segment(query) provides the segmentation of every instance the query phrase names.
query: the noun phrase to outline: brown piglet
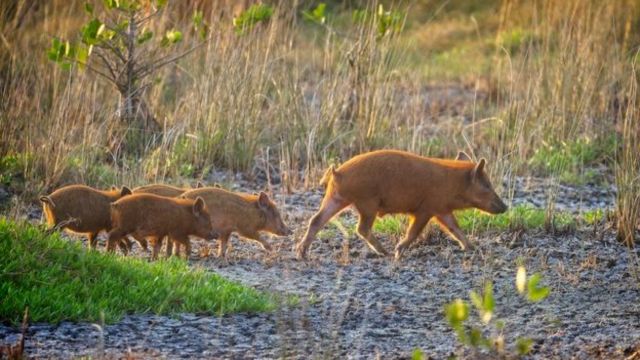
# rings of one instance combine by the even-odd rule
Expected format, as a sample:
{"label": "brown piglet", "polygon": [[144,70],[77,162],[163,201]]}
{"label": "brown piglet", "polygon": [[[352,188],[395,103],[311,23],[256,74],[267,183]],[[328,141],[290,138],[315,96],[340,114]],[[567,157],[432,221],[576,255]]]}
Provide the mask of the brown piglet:
{"label": "brown piglet", "polygon": [[156,259],[163,237],[167,237],[186,246],[186,259],[190,254],[190,245],[189,236],[194,236],[209,240],[217,238],[219,234],[213,230],[210,215],[202,198],[190,199],[181,199],[165,197],[149,194],[135,194],[114,202],[111,206],[111,215],[113,227],[109,233],[107,250],[112,252],[116,243],[120,242],[123,237],[130,235],[137,239],[150,238],[153,245],[152,259]]}
{"label": "brown piglet", "polygon": [[398,260],[406,248],[414,242],[423,229],[432,218],[465,249],[471,245],[459,227],[452,212],[459,209],[476,208],[494,214],[506,212],[507,207],[494,190],[484,169],[486,162],[483,158],[477,163],[472,162],[468,156],[461,152],[456,160],[447,160],[423,157],[411,153],[392,150],[379,150],[355,156],[336,169],[330,167],[321,181],[326,187],[326,192],[319,210],[311,219],[305,236],[296,246],[297,258],[304,258],[308,248],[318,232],[329,220],[348,206],[353,205],[359,214],[358,234],[376,254],[385,255],[386,251],[371,233],[372,226],[377,216],[396,213],[410,214],[410,222],[405,238],[395,246],[395,256]]}
{"label": "brown piglet", "polygon": [[210,211],[213,228],[220,234],[218,256],[222,257],[226,256],[227,246],[231,233],[236,232],[246,238],[257,241],[267,251],[272,251],[271,247],[265,240],[260,237],[260,231],[265,231],[276,235],[285,236],[292,233],[283,221],[275,204],[271,201],[266,193],[262,192],[257,195],[231,192],[220,188],[212,187],[190,190],[181,196],[192,199],[199,197],[203,198]]}
{"label": "brown piglet", "polygon": [[[118,190],[102,191],[83,185],[70,185],[58,189],[49,195],[40,197],[47,223],[52,227],[61,227],[72,232],[87,234],[89,247],[95,250],[98,234],[102,231],[111,231],[110,204],[131,193],[130,188],[124,187]],[[125,242],[117,243],[125,254],[129,252]]]}
{"label": "brown piglet", "polygon": [[[185,192],[192,189],[186,188],[182,188],[164,184],[149,184],[134,188],[132,191],[135,194],[152,194],[160,196],[169,197],[177,197],[181,195]],[[167,257],[172,256],[172,249],[171,242],[169,239],[167,242],[166,253]],[[140,245],[143,249],[147,250],[147,243],[145,239],[135,239]],[[203,182],[202,184],[199,180],[195,188],[199,188],[204,187]]]}

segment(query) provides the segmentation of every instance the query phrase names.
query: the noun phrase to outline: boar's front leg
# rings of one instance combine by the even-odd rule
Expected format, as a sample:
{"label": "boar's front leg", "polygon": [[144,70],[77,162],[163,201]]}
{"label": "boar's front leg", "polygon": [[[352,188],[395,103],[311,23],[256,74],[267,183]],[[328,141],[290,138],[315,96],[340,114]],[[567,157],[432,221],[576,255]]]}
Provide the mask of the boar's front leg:
{"label": "boar's front leg", "polygon": [[436,216],[436,218],[445,231],[449,233],[460,245],[463,250],[473,247],[459,227],[457,222],[453,214],[449,213],[450,214],[440,215]]}
{"label": "boar's front leg", "polygon": [[341,199],[337,196],[329,195],[327,194],[323,200],[320,210],[312,217],[309,223],[307,231],[304,237],[296,246],[297,259],[304,259],[308,248],[311,242],[315,240],[316,235],[330,219],[346,207],[349,203]]}
{"label": "boar's front leg", "polygon": [[417,238],[424,228],[428,223],[432,215],[424,214],[415,214],[411,219],[405,238],[396,245],[395,252],[395,259],[400,261],[402,254]]}

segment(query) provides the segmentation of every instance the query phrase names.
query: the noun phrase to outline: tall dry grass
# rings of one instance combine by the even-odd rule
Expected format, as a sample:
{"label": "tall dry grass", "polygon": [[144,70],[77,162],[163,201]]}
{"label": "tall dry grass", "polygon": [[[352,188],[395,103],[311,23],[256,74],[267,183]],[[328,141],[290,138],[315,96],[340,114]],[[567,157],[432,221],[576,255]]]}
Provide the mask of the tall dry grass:
{"label": "tall dry grass", "polygon": [[[434,156],[452,156],[459,148],[490,159],[495,177],[510,180],[517,174],[532,174],[530,159],[543,148],[580,139],[596,140],[613,134],[619,138],[620,154],[632,153],[635,145],[626,134],[636,116],[630,112],[638,96],[630,82],[638,80],[633,67],[637,40],[630,29],[640,20],[638,5],[632,1],[603,2],[583,0],[531,2],[504,0],[490,23],[499,25],[490,40],[480,42],[491,65],[471,82],[453,86],[453,91],[440,91],[453,85],[434,83],[430,74],[418,74],[407,59],[422,55],[401,33],[378,37],[375,16],[363,22],[352,22],[349,15],[333,14],[336,21],[329,27],[307,24],[299,17],[299,8],[277,4],[273,18],[241,36],[236,33],[227,18],[215,21],[221,9],[211,8],[212,36],[204,48],[157,74],[157,81],[147,94],[150,105],[165,128],[163,142],[139,158],[119,159],[109,141],[116,124],[117,93],[94,75],[76,70],[63,72],[43,56],[52,35],[70,36],[82,25],[81,3],[50,2],[28,26],[12,34],[6,47],[11,55],[2,64],[3,81],[0,120],[0,151],[4,154],[24,154],[24,176],[32,192],[40,192],[70,181],[103,185],[173,180],[205,176],[214,168],[278,173],[289,189],[314,185],[319,174],[329,163],[342,161],[355,154],[377,148],[392,147]],[[618,193],[634,205],[638,200],[623,194],[634,161],[611,153],[609,167],[617,163]],[[160,21],[179,24],[182,19],[171,6]],[[569,165],[561,161],[548,171],[553,176]],[[550,199],[556,195],[553,185],[549,191]],[[513,188],[507,180],[505,193]],[[187,35],[185,47],[192,41]],[[549,218],[553,217],[551,200]]]}

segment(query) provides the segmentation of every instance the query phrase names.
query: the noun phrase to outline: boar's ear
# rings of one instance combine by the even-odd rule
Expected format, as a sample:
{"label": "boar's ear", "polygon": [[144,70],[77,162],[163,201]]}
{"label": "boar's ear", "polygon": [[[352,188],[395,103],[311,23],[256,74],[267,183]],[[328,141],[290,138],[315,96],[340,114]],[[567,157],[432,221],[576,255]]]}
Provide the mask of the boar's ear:
{"label": "boar's ear", "polygon": [[266,210],[269,208],[270,202],[268,195],[264,192],[260,192],[258,196],[258,205],[261,209]]}
{"label": "boar's ear", "polygon": [[483,157],[475,166],[473,170],[472,171],[472,179],[474,180],[478,179],[476,178],[481,175],[483,171],[486,161]]}
{"label": "boar's ear", "polygon": [[123,186],[121,189],[121,196],[131,195],[132,193],[131,188],[130,190],[127,186]]}
{"label": "boar's ear", "polygon": [[203,213],[205,207],[205,203],[202,197],[197,197],[194,203],[193,207],[193,211],[195,215],[199,215]]}
{"label": "boar's ear", "polygon": [[116,185],[112,185],[111,188],[112,191],[114,191],[118,190],[118,187]]}
{"label": "boar's ear", "polygon": [[472,161],[472,160],[468,154],[467,154],[463,151],[459,151],[455,159],[455,160],[460,161]]}
{"label": "boar's ear", "polygon": [[221,184],[220,184],[216,182],[213,184],[213,187],[218,188],[222,188]]}
{"label": "boar's ear", "polygon": [[197,181],[196,186],[196,188],[201,188],[205,187],[204,183],[200,181]]}

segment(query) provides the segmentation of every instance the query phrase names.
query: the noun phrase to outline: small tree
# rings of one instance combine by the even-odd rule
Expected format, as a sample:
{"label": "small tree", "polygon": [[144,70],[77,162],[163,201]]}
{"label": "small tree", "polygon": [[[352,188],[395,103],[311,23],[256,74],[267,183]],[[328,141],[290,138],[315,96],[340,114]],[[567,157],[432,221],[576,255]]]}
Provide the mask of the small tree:
{"label": "small tree", "polygon": [[74,63],[81,69],[86,69],[96,74],[114,86],[120,94],[118,115],[127,130],[125,149],[139,151],[155,141],[161,135],[161,127],[148,106],[144,98],[144,92],[151,85],[150,76],[164,66],[175,62],[195,50],[203,44],[208,29],[201,12],[194,12],[193,25],[203,40],[189,49],[177,52],[174,46],[182,40],[183,33],[175,29],[166,29],[158,34],[151,31],[152,23],[166,7],[167,0],[101,0],[102,13],[98,14],[95,10],[94,3],[85,3],[85,11],[92,18],[80,29],[79,40],[70,42],[55,37],[48,52],[48,58],[66,69],[70,69]]}

